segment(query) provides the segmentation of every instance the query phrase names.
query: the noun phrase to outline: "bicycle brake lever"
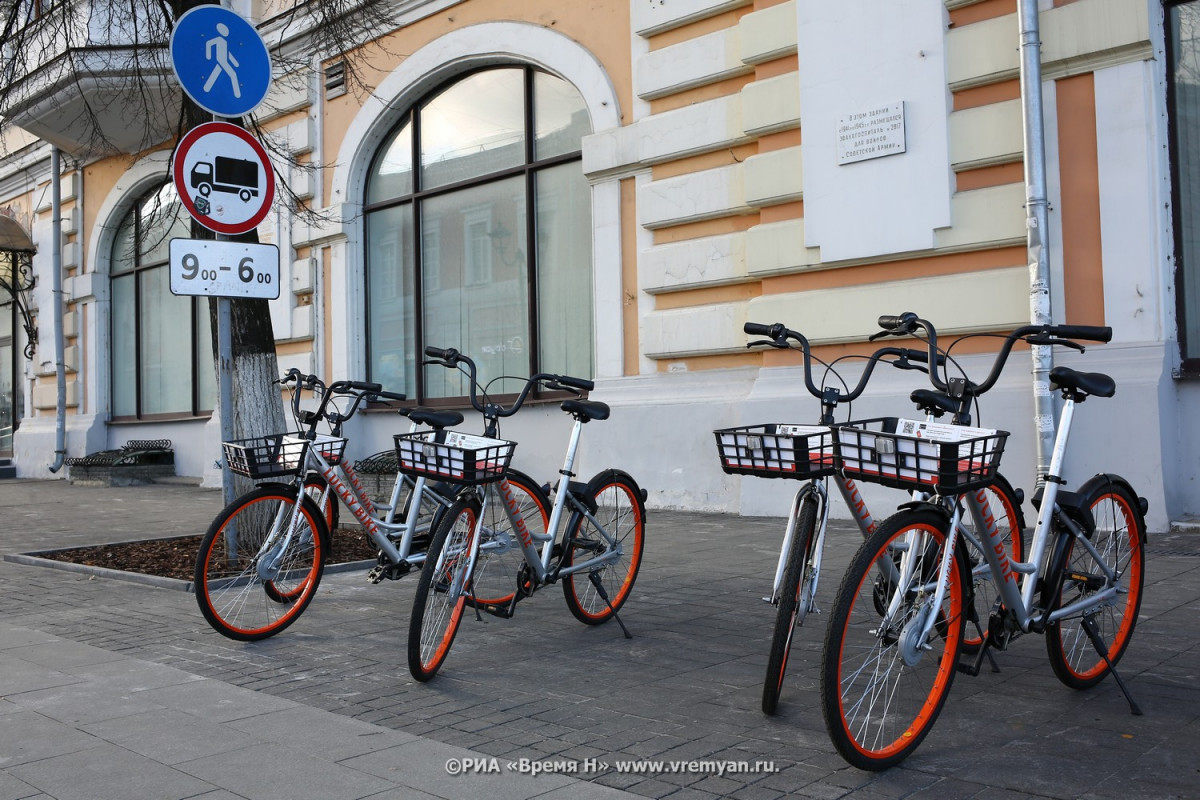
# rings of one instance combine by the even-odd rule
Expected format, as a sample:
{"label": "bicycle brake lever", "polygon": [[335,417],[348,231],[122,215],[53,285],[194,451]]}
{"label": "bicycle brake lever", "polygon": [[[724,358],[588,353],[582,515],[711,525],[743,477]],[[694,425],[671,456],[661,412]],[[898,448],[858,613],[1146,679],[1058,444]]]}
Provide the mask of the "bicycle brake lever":
{"label": "bicycle brake lever", "polygon": [[763,345],[767,345],[779,349],[790,349],[790,345],[786,341],[782,342],[771,340],[760,340],[750,342],[746,344],[747,349]]}

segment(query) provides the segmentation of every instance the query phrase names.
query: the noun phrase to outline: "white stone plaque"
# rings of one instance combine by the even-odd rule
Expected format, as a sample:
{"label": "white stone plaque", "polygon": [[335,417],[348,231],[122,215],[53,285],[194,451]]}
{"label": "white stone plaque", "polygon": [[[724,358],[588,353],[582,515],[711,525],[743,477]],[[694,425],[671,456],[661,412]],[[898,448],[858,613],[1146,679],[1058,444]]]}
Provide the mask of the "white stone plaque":
{"label": "white stone plaque", "polygon": [[842,165],[905,152],[904,102],[895,103],[845,115],[838,119],[837,144],[838,165]]}

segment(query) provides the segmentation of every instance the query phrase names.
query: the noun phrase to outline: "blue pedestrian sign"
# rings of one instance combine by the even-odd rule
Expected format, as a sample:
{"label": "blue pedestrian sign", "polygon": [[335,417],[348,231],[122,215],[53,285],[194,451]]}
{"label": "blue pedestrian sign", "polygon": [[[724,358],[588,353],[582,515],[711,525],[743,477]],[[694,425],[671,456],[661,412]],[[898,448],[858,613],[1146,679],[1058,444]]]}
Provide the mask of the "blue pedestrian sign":
{"label": "blue pedestrian sign", "polygon": [[215,5],[203,5],[188,10],[176,22],[170,40],[170,53],[174,69],[183,89],[201,108],[221,117],[239,117],[249,113],[265,99],[271,79],[271,66],[269,52],[257,30],[248,22],[231,10]]}

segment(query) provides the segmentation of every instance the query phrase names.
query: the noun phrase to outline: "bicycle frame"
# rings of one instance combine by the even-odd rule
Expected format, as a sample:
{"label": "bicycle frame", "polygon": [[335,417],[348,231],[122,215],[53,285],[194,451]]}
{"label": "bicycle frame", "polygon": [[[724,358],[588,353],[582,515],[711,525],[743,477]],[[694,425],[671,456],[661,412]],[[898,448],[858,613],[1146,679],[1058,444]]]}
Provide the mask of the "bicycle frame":
{"label": "bicycle frame", "polygon": [[[589,570],[598,565],[617,560],[622,555],[619,546],[589,509],[572,494],[568,485],[561,485],[555,496],[546,533],[536,534],[528,530],[513,493],[506,490],[506,482],[502,482],[500,495],[504,502],[504,510],[518,537],[518,543],[525,561],[539,584],[552,582],[563,576]],[[554,543],[568,502],[573,512],[583,515],[607,541],[610,546],[617,546],[603,554],[568,567],[551,570]],[[571,434],[561,474],[566,476],[571,474],[581,434],[583,422],[576,418]],[[476,536],[472,556],[472,570],[475,556],[478,550],[480,537]],[[483,504],[486,509],[487,496],[484,492]],[[480,513],[480,526],[485,515]],[[540,542],[542,546],[540,552],[536,544]]]}
{"label": "bicycle frame", "polygon": [[[1056,502],[1061,483],[1060,475],[1073,417],[1075,400],[1067,398],[1060,414],[1059,423],[1028,562],[1014,562],[996,553],[996,540],[989,535],[989,547],[983,548],[984,556],[999,586],[1005,607],[1012,613],[1021,630],[1025,632],[1086,611],[1107,603],[1119,591],[1114,585],[1048,614],[1034,607],[1037,578],[1045,569],[1047,552],[1052,536],[1051,523],[1057,516],[1074,532],[1077,527],[1062,517]],[[1076,541],[1086,549],[1107,580],[1113,581],[1116,577],[1086,535],[1076,535]]]}

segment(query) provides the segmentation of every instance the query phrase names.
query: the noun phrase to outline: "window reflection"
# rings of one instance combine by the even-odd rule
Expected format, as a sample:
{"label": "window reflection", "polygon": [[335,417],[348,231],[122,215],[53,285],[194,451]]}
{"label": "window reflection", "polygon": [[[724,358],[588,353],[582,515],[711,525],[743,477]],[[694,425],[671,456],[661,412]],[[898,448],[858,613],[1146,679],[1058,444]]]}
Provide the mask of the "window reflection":
{"label": "window reflection", "polygon": [[495,69],[474,74],[453,85],[423,105],[420,110],[421,141],[420,154],[422,189],[429,189],[477,177],[521,164],[525,158],[523,69]]}
{"label": "window reflection", "polygon": [[517,391],[531,372],[552,371],[592,377],[591,193],[581,168],[581,141],[591,131],[586,105],[576,89],[562,79],[527,67],[503,67],[473,73],[440,90],[410,111],[380,148],[367,183],[367,337],[371,378],[416,400],[461,398],[468,393],[460,374],[441,368],[416,369],[424,346],[453,347],[470,355],[480,366],[480,377],[493,395]]}

